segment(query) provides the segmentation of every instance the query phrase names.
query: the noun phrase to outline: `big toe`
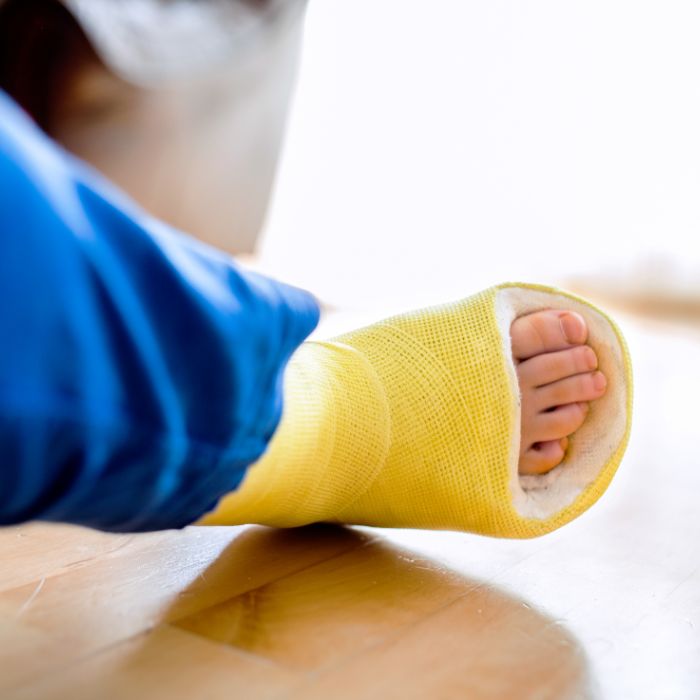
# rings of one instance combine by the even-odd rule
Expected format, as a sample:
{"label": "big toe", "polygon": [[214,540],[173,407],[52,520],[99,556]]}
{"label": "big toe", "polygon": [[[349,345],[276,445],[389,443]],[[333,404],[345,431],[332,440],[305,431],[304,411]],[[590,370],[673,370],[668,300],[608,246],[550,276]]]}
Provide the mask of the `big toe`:
{"label": "big toe", "polygon": [[585,343],[588,335],[588,328],[582,316],[572,311],[545,310],[518,317],[511,325],[511,341],[513,357],[519,361],[526,360],[540,354],[559,351]]}

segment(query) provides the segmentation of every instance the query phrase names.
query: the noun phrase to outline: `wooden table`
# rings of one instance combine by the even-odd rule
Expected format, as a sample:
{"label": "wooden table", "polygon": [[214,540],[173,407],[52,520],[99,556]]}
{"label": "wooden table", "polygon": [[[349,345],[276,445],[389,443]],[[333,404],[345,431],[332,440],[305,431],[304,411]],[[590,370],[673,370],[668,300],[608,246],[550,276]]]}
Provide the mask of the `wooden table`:
{"label": "wooden table", "polygon": [[636,422],[629,453],[609,492],[596,507],[565,529],[534,541],[499,541],[458,533],[353,529],[319,526],[284,532],[261,528],[193,528],[143,535],[110,535],[64,526],[32,525],[0,530],[0,698],[170,698],[534,698],[700,699],[700,416],[700,330],[623,320],[636,364]]}

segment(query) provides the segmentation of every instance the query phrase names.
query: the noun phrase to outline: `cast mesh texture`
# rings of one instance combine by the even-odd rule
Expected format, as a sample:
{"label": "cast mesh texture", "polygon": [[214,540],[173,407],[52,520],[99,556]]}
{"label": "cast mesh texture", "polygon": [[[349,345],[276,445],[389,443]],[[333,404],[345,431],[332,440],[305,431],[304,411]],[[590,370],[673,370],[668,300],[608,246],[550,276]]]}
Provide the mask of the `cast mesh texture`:
{"label": "cast mesh texture", "polygon": [[607,486],[623,454],[627,436],[602,454],[591,481],[574,497],[565,497],[562,508],[543,518],[523,517],[514,507],[513,480],[517,480],[517,451],[512,448],[518,437],[519,399],[495,310],[497,287],[463,300],[398,316],[323,343],[307,342],[294,357],[285,376],[285,415],[266,455],[251,470],[240,490],[224,499],[205,523],[257,523],[280,526],[295,526],[318,521],[336,521],[380,526],[462,530],[497,536],[528,537],[547,532],[571,520],[597,500]]}

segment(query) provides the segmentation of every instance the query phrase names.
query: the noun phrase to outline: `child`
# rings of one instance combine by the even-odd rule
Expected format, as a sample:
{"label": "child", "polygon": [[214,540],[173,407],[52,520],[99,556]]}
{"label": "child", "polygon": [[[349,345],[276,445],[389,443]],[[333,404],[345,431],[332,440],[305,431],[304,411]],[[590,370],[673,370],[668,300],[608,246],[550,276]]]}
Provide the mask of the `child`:
{"label": "child", "polygon": [[310,294],[237,268],[230,258],[149,218],[93,172],[49,141],[8,96],[0,93],[0,326],[4,340],[0,352],[0,523],[16,523],[35,518],[73,522],[111,530],[141,530],[185,526],[217,507],[202,522],[262,522],[284,526],[326,520],[397,526],[467,529],[493,535],[530,536],[556,528],[590,506],[604,490],[621,458],[627,439],[630,407],[629,368],[624,344],[613,324],[589,304],[552,290],[509,284],[455,304],[405,315],[326,343],[301,343],[318,323],[318,305]]}

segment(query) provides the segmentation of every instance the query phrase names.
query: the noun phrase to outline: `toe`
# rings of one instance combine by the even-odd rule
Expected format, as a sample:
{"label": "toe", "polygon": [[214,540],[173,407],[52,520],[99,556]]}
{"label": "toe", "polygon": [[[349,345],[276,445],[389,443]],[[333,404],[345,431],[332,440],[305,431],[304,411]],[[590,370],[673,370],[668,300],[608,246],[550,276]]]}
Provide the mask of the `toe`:
{"label": "toe", "polygon": [[535,442],[544,442],[552,440],[558,440],[573,433],[582,426],[590,406],[586,403],[581,402],[568,404],[547,412],[542,412],[533,418],[529,432],[530,438]]}
{"label": "toe", "polygon": [[517,369],[520,384],[530,387],[540,387],[570,376],[587,372],[597,369],[598,359],[593,349],[586,345],[582,345],[557,352],[541,354],[519,363]]}
{"label": "toe", "polygon": [[535,391],[534,398],[537,409],[544,411],[555,407],[582,402],[587,402],[599,399],[606,391],[607,381],[602,372],[590,372],[571,376],[540,388]]}
{"label": "toe", "polygon": [[560,440],[555,440],[538,443],[527,449],[520,459],[519,466],[519,473],[523,475],[540,475],[548,472],[562,462],[568,443],[568,439],[564,438]]}
{"label": "toe", "polygon": [[513,356],[517,360],[522,361],[543,353],[560,351],[585,342],[588,333],[585,321],[579,314],[569,311],[546,310],[519,317],[511,324],[511,339]]}

